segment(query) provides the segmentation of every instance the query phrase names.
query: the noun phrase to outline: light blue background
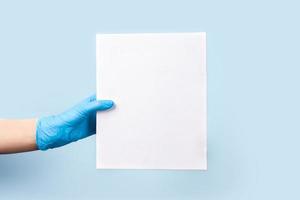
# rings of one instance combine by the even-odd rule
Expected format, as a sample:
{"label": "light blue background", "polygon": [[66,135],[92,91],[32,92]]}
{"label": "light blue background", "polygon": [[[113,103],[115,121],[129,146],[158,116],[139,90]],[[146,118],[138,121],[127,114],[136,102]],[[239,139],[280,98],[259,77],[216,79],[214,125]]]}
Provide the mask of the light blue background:
{"label": "light blue background", "polygon": [[300,162],[299,157],[300,147],[299,104],[300,100],[299,89],[300,84],[299,39],[299,4],[294,1],[228,1],[153,0],[145,1],[122,0],[90,1],[0,1],[0,118],[24,118],[54,114],[64,110],[95,91],[95,33],[100,32],[154,32],[207,31],[208,47],[208,113],[209,168],[208,172],[184,171],[132,171],[128,170],[102,171],[95,169],[95,136],[55,150],[0,156],[0,200],[13,199],[147,199],[228,199],[232,200],[249,199],[299,199]]}

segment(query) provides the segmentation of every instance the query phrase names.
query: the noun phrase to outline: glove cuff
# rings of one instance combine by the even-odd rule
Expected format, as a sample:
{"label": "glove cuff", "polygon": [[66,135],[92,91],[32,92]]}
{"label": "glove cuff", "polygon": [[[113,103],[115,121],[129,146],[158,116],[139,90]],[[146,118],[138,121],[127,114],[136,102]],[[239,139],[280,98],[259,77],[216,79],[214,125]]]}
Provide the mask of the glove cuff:
{"label": "glove cuff", "polygon": [[38,149],[44,151],[48,149],[48,146],[46,142],[44,141],[43,136],[44,134],[41,127],[42,125],[42,119],[38,119],[36,127],[36,144]]}

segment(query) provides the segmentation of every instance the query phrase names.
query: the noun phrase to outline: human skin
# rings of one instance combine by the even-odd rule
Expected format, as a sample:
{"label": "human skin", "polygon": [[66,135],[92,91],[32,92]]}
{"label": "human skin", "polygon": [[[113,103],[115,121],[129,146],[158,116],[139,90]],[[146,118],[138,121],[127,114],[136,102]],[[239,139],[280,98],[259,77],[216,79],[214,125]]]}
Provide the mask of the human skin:
{"label": "human skin", "polygon": [[0,120],[0,154],[14,153],[32,151],[37,150],[36,139],[36,127],[37,119],[24,119],[22,120]]}

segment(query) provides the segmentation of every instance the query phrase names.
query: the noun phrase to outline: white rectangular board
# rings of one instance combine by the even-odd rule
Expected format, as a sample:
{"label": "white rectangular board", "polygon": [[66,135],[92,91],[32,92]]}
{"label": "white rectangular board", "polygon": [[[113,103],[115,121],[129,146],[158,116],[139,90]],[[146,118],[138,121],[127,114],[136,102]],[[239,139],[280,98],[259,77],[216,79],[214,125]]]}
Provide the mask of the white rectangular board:
{"label": "white rectangular board", "polygon": [[96,156],[96,168],[101,169],[186,169],[207,170],[207,84],[206,61],[206,32],[197,32],[195,33],[156,33],[112,34],[97,34],[96,41],[97,87],[97,99],[112,99],[115,103],[114,109],[108,112],[97,112]]}

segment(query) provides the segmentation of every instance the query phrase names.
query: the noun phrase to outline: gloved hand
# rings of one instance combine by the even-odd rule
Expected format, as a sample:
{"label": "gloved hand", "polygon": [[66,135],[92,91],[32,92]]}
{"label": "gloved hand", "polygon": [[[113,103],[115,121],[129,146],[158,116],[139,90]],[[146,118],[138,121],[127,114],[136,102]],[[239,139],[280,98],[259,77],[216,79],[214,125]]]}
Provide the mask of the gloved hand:
{"label": "gloved hand", "polygon": [[109,100],[105,100],[97,101],[95,95],[91,96],[67,111],[60,114],[47,117],[40,118],[37,123],[36,132],[36,141],[38,149],[42,150],[46,150],[50,148],[54,148],[59,147],[78,140],[89,136],[96,133],[96,111],[103,111],[109,109],[114,105],[113,101]]}

